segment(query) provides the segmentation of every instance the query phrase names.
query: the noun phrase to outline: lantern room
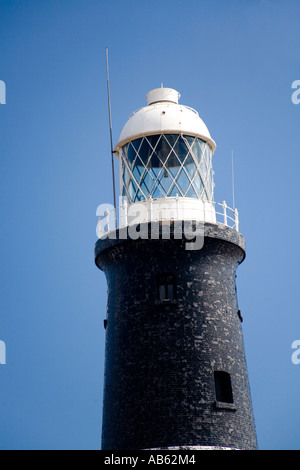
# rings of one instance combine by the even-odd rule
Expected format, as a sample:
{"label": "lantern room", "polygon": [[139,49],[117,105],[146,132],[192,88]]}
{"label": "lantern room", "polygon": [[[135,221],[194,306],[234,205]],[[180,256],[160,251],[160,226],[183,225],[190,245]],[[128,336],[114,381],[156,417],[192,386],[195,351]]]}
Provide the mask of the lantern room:
{"label": "lantern room", "polygon": [[119,141],[115,149],[120,161],[120,194],[130,204],[146,200],[150,198],[189,198],[209,202],[213,201],[213,181],[212,156],[216,147],[215,143],[212,139],[206,126],[195,110],[191,108],[178,103],[180,95],[177,91],[169,88],[159,88],[149,92],[146,96],[148,106],[142,108],[132,114],[122,130]]}

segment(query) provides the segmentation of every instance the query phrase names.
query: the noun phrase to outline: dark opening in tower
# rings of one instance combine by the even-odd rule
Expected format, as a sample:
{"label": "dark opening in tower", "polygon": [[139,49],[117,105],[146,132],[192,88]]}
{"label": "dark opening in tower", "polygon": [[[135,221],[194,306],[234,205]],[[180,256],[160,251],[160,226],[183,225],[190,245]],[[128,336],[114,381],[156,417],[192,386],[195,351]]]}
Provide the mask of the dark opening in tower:
{"label": "dark opening in tower", "polygon": [[176,295],[176,289],[174,275],[171,273],[162,273],[157,275],[156,279],[157,289],[157,296],[159,301],[161,302],[174,300]]}
{"label": "dark opening in tower", "polygon": [[230,374],[224,371],[215,371],[214,374],[215,385],[216,399],[217,402],[229,403],[233,404],[233,397],[231,381]]}

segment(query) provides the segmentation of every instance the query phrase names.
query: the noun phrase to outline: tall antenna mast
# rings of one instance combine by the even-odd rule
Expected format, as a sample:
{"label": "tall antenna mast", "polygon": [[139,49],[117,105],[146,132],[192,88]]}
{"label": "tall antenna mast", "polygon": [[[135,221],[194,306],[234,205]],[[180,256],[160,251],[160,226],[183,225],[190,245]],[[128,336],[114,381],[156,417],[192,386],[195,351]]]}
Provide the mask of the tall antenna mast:
{"label": "tall antenna mast", "polygon": [[233,149],[232,151],[232,189],[233,209],[235,209],[235,196],[234,179],[234,164]]}
{"label": "tall antenna mast", "polygon": [[113,149],[112,128],[111,111],[110,97],[109,76],[108,55],[108,49],[106,46],[106,61],[107,81],[107,85],[108,105],[109,120],[110,136],[111,157],[112,169],[113,189],[113,193],[114,207],[116,210],[116,201],[115,186],[115,182],[114,161],[114,153],[115,153]]}

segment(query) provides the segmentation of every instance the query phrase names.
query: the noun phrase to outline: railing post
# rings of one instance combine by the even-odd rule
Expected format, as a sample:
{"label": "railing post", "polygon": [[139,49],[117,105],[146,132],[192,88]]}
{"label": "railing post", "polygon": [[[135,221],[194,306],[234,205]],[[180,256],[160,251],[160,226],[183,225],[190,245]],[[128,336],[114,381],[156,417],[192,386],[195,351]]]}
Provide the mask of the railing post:
{"label": "railing post", "polygon": [[101,238],[104,233],[104,231],[103,227],[101,223],[102,219],[100,216],[98,219],[97,229],[97,233],[96,231],[98,238]]}
{"label": "railing post", "polygon": [[109,212],[108,208],[107,208],[104,215],[106,216],[106,222],[107,232],[109,232]]}
{"label": "railing post", "polygon": [[236,209],[234,210],[235,218],[235,225],[236,231],[240,232],[239,231],[239,219],[238,210]]}
{"label": "railing post", "polygon": [[117,230],[118,226],[117,221],[117,207],[115,207],[113,211],[114,213],[114,225],[113,230]]}
{"label": "railing post", "polygon": [[223,205],[222,205],[224,213],[224,224],[227,225],[228,225],[227,218],[227,205],[225,201],[223,201]]}
{"label": "railing post", "polygon": [[176,194],[176,217],[178,221],[179,219],[179,197],[177,192]]}
{"label": "railing post", "polygon": [[125,199],[123,204],[124,212],[123,210],[124,218],[124,226],[127,226],[128,224],[128,204],[126,199]]}
{"label": "railing post", "polygon": [[149,203],[150,208],[149,212],[150,214],[150,218],[149,222],[152,223],[152,203],[153,199],[151,193],[149,197],[150,205]]}

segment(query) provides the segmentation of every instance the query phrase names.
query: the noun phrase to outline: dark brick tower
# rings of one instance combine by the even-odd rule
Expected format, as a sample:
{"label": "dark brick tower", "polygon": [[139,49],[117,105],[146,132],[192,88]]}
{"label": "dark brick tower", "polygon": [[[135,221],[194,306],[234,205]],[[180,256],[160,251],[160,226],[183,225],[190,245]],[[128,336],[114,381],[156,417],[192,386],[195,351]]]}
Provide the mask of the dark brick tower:
{"label": "dark brick tower", "polygon": [[235,209],[232,219],[224,202],[220,214],[213,199],[212,156],[216,146],[203,122],[194,110],[178,104],[179,94],[174,90],[162,88],[148,93],[148,105],[134,114],[125,125],[116,148],[120,161],[120,174],[122,199],[118,224],[114,225],[107,211],[100,221],[95,253],[96,265],[105,272],[108,285],[108,300],[106,325],[106,353],[102,445],[104,450],[127,450],[163,448],[222,449],[257,449],[256,435],[247,372],[240,315],[236,291],[236,269],[245,257],[244,239],[238,230],[238,216]]}

